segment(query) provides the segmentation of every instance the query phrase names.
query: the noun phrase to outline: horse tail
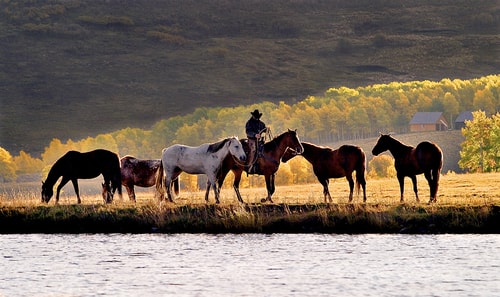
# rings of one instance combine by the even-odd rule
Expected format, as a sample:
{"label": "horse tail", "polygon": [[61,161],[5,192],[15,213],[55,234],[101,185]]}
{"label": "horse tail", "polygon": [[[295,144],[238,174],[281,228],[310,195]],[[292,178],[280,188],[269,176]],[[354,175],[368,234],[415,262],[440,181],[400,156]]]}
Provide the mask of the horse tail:
{"label": "horse tail", "polygon": [[365,185],[366,183],[366,155],[362,149],[358,147],[358,158],[355,170],[356,170],[356,180],[355,178],[356,184],[356,195],[358,195],[359,197],[360,189],[361,185]]}
{"label": "horse tail", "polygon": [[165,193],[164,188],[164,179],[165,181],[164,174],[164,170],[162,160],[160,160],[160,164],[157,170],[156,177],[156,189],[158,193],[159,193],[162,198]]}
{"label": "horse tail", "polygon": [[111,183],[113,194],[116,189],[117,191],[121,200],[123,199],[122,194],[122,187],[121,168],[121,164],[119,156],[115,153],[116,159],[116,161],[114,161],[113,168],[111,171],[110,176]]}
{"label": "horse tail", "polygon": [[173,182],[173,183],[174,192],[177,198],[179,195],[180,189],[180,176],[176,178]]}

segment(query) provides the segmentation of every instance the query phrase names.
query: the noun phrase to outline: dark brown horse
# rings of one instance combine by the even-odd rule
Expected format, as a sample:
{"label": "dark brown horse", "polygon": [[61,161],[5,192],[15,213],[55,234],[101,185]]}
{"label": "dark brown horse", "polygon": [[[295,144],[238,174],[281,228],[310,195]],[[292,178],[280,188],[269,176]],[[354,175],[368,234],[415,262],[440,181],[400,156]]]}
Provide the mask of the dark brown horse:
{"label": "dark brown horse", "polygon": [[[161,163],[161,159],[146,160],[138,159],[132,156],[125,156],[120,159],[121,167],[121,183],[126,188],[130,201],[136,202],[134,186],[145,187],[153,187],[156,183],[156,176]],[[179,193],[179,182],[178,178],[174,184],[174,191],[177,196]],[[160,200],[162,200],[163,196],[160,196]]]}
{"label": "dark brown horse", "polygon": [[[272,195],[275,191],[275,174],[279,167],[281,158],[287,149],[289,148],[300,154],[304,150],[297,135],[296,130],[289,130],[283,133],[272,140],[264,144],[263,148],[256,161],[257,169],[256,174],[265,176],[267,192],[267,197],[262,199],[261,202],[272,201]],[[244,203],[244,202],[239,191],[239,185],[243,171],[248,172],[248,164],[237,161],[232,156],[228,155],[224,160],[217,175],[218,189],[220,189],[228,172],[232,171],[235,177],[233,184],[233,187],[240,202]],[[246,139],[242,139],[241,143],[248,156],[250,149]],[[208,198],[210,187],[207,183],[207,190],[205,196],[205,200],[208,201]]]}
{"label": "dark brown horse", "polygon": [[77,179],[92,179],[102,174],[104,179],[104,185],[106,192],[105,203],[112,203],[114,193],[117,189],[120,196],[122,195],[121,182],[120,163],[118,155],[112,152],[101,149],[92,151],[83,153],[75,151],[69,151],[54,163],[45,182],[42,182],[42,202],[48,203],[53,195],[53,188],[58,179],[63,176],[57,188],[56,201],[58,204],[60,191],[64,185],[71,181],[73,185],[77,198],[78,203],[81,203]]}
{"label": "dark brown horse", "polygon": [[[301,155],[312,164],[313,170],[318,180],[323,186],[324,201],[327,202],[327,196],[330,202],[333,202],[328,188],[329,178],[337,178],[346,177],[350,186],[349,202],[351,202],[353,197],[354,181],[352,175],[353,171],[356,171],[356,183],[358,194],[360,186],[363,188],[363,202],[366,202],[366,182],[365,178],[366,162],[365,152],[359,146],[343,145],[338,149],[334,150],[330,148],[318,146],[311,143],[301,142],[304,149]],[[294,151],[288,150],[282,158],[282,162],[286,162],[297,155]]]}
{"label": "dark brown horse", "polygon": [[436,144],[426,141],[419,143],[416,148],[404,144],[390,136],[381,134],[371,153],[376,156],[388,149],[395,159],[395,167],[400,187],[401,198],[400,201],[403,202],[404,184],[404,178],[407,176],[411,178],[417,202],[419,201],[416,175],[423,173],[430,187],[430,202],[437,202],[437,194],[441,169],[443,162],[443,155],[441,150]]}

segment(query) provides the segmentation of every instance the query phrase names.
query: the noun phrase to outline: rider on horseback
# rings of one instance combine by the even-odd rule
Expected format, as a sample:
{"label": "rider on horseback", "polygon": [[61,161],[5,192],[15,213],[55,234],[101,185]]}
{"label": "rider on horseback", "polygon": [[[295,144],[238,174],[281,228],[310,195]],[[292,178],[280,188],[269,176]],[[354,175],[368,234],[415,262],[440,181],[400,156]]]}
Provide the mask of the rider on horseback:
{"label": "rider on horseback", "polygon": [[249,166],[248,173],[253,174],[251,173],[256,173],[256,169],[254,164],[257,159],[257,147],[261,137],[261,133],[267,132],[267,128],[265,123],[260,120],[262,113],[261,114],[257,108],[251,113],[252,117],[246,122],[246,132],[250,149],[250,153],[248,157],[248,162]]}

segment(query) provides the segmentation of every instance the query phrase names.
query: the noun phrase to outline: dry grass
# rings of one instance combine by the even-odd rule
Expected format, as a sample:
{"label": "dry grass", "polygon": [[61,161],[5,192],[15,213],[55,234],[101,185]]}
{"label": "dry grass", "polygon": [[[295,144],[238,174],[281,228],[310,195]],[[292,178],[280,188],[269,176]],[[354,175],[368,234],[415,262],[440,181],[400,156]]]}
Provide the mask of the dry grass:
{"label": "dry grass", "polygon": [[397,181],[393,179],[369,180],[368,185],[368,201],[365,205],[358,196],[353,203],[348,203],[348,186],[345,180],[332,181],[330,189],[335,198],[334,203],[324,205],[320,183],[290,186],[277,186],[274,196],[275,204],[261,204],[260,200],[266,193],[265,188],[242,188],[241,192],[247,204],[239,204],[231,187],[225,186],[221,194],[221,205],[214,205],[213,193],[209,205],[204,202],[204,191],[183,191],[174,203],[157,203],[153,189],[139,191],[137,204],[130,203],[125,195],[123,200],[116,199],[112,205],[104,205],[100,195],[87,193],[89,185],[94,190],[99,188],[100,180],[88,180],[81,183],[83,205],[78,205],[70,185],[61,196],[60,204],[56,207],[53,200],[47,205],[40,203],[39,184],[8,185],[2,184],[0,188],[0,233],[121,233],[154,232],[177,233],[181,232],[198,233],[240,233],[244,232],[285,233],[321,232],[333,233],[498,233],[500,218],[500,190],[496,183],[500,174],[470,174],[462,175],[450,174],[442,177],[441,188],[437,204],[427,204],[427,186],[423,179],[419,180],[422,203],[416,203],[408,180],[406,185],[409,190],[405,204],[399,203],[399,193]]}
{"label": "dry grass", "polygon": [[[438,205],[500,205],[500,173],[486,173],[484,174],[446,174],[441,177],[438,198]],[[277,185],[273,198],[274,202],[278,204],[318,204],[323,202],[322,186],[318,182],[310,184],[285,186]],[[33,205],[40,205],[40,192],[38,183],[25,183],[21,184],[0,184],[0,206]],[[385,179],[372,179],[367,181],[367,204],[388,205],[394,205],[399,204],[399,185],[395,177]],[[334,200],[333,204],[348,204],[349,189],[347,181],[343,178],[330,180],[330,191]],[[82,204],[98,204],[103,203],[101,196],[91,192],[92,187],[99,189],[100,179],[86,181],[80,181]],[[175,206],[205,204],[204,196],[206,191],[181,190],[180,196],[175,199]],[[265,188],[260,187],[256,188],[239,188],[244,201],[251,204],[260,203],[260,199],[266,196],[267,192]],[[233,177],[229,177],[221,192],[221,205],[229,205],[238,204],[237,199],[231,184]],[[154,188],[136,190],[138,206],[156,203],[155,192]],[[76,198],[72,187],[69,183],[63,189],[60,200],[61,205],[76,204]],[[421,203],[427,203],[429,196],[429,189],[425,179],[421,174],[418,178],[418,190]],[[405,181],[405,202],[409,204],[416,204],[411,182],[407,177]],[[131,206],[124,188],[123,201],[115,196],[115,205]],[[353,203],[362,203],[362,197],[355,194]],[[210,204],[214,204],[214,195],[212,190],[209,197]],[[49,204],[54,204],[54,197]]]}

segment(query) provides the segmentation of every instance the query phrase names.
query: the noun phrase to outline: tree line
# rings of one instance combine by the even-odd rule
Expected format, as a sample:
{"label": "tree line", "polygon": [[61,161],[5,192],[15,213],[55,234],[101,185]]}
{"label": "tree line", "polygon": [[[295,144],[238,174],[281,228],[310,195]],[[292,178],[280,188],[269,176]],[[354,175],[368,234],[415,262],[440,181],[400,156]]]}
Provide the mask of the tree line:
{"label": "tree line", "polygon": [[483,111],[475,111],[473,114],[473,120],[466,122],[465,128],[462,129],[462,132],[465,137],[465,141],[461,144],[462,148],[460,155],[459,166],[471,172],[496,172],[500,171],[500,111],[490,117]]}
{"label": "tree line", "polygon": [[[191,114],[176,116],[158,121],[148,130],[128,127],[114,132],[78,140],[69,139],[64,142],[55,138],[47,145],[39,158],[21,150],[17,156],[13,156],[6,150],[0,148],[0,181],[12,181],[21,175],[41,172],[44,177],[52,164],[68,150],[87,151],[98,148],[104,148],[116,152],[121,156],[130,155],[145,159],[153,159],[160,158],[162,149],[176,143],[196,146],[202,143],[213,142],[225,137],[234,135],[245,138],[244,125],[252,110],[257,108],[264,114],[262,118],[276,135],[288,129],[297,129],[301,140],[321,144],[345,140],[357,139],[377,136],[379,132],[391,132],[404,133],[408,132],[410,118],[418,111],[442,111],[451,124],[460,112],[468,110],[482,110],[474,115],[486,118],[500,111],[500,75],[490,75],[479,78],[467,80],[445,78],[438,82],[427,81],[394,82],[387,84],[379,84],[355,88],[342,87],[329,89],[321,95],[308,97],[294,104],[263,102],[249,106],[198,108]],[[468,140],[476,134],[468,131],[481,123],[473,121],[464,130],[465,140],[460,165],[473,171],[479,170],[468,161],[471,154],[483,154],[481,171],[493,170],[484,157],[487,149],[498,149],[493,155],[500,153],[500,148],[485,144],[480,147],[480,151],[469,149],[475,142]],[[294,172],[294,181],[315,179],[312,177],[301,177]],[[492,137],[489,143],[500,143],[499,139]],[[496,160],[495,164],[500,164],[500,160]]]}

